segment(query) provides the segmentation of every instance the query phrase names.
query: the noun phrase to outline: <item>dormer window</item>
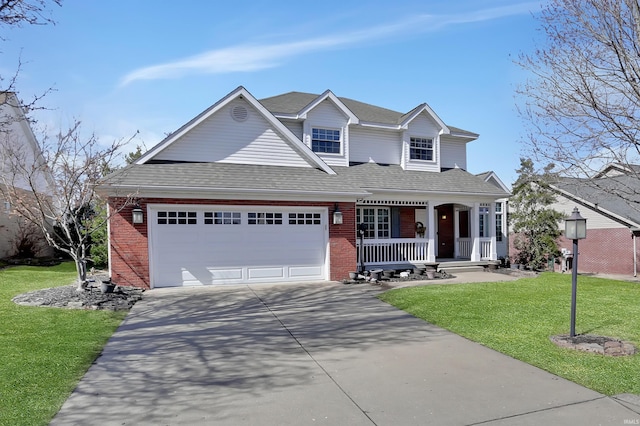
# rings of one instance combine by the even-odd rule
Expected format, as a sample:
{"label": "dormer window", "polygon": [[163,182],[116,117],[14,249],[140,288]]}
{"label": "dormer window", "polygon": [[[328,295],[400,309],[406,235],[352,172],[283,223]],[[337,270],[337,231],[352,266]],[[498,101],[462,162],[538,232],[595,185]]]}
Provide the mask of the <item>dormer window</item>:
{"label": "dormer window", "polygon": [[429,138],[424,138],[410,137],[410,160],[420,160],[433,161],[434,157],[433,139]]}
{"label": "dormer window", "polygon": [[312,134],[311,147],[313,152],[322,153],[337,154],[341,154],[341,141],[340,130],[317,128],[312,128]]}

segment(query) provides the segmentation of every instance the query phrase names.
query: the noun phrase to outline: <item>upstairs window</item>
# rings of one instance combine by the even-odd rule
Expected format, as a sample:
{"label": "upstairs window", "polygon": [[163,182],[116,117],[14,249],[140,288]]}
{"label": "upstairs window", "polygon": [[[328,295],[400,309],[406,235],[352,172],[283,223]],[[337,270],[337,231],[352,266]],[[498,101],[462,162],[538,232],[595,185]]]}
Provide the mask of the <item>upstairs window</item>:
{"label": "upstairs window", "polygon": [[410,137],[410,160],[420,160],[433,161],[434,157],[433,139],[427,138],[422,138]]}
{"label": "upstairs window", "polygon": [[319,128],[312,128],[312,138],[311,147],[313,152],[336,154],[340,154],[341,150],[341,143],[340,130],[325,129]]}

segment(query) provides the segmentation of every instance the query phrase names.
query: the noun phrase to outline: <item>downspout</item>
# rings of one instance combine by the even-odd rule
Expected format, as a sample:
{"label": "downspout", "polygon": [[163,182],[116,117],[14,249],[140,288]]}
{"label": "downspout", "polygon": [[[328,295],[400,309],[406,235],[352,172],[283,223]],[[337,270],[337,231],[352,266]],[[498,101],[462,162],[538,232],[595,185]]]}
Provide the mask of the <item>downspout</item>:
{"label": "downspout", "polygon": [[637,251],[636,234],[637,233],[632,230],[631,230],[633,242],[633,276],[637,278]]}

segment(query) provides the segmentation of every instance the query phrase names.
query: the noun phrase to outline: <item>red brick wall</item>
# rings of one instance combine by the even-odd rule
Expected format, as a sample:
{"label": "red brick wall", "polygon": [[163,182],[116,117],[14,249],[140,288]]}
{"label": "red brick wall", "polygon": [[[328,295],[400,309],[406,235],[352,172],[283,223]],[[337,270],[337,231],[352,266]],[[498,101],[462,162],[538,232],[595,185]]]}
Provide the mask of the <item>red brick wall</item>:
{"label": "red brick wall", "polygon": [[[400,238],[415,238],[415,207],[400,207]],[[427,224],[422,224],[425,226]]]}
{"label": "red brick wall", "polygon": [[[348,272],[357,270],[356,234],[355,229],[355,203],[338,203],[339,208],[343,215],[343,225],[333,225],[332,216],[334,210],[335,202],[294,202],[247,200],[219,200],[189,199],[145,198],[138,203],[145,213],[145,224],[132,225],[132,206],[127,206],[111,217],[110,224],[111,254],[110,262],[112,279],[116,284],[134,286],[146,288],[150,288],[146,205],[152,204],[241,205],[300,206],[305,207],[327,207],[329,212],[329,268],[331,280],[341,280],[348,277]],[[112,198],[108,201],[113,210],[117,210],[124,200],[120,198]]]}
{"label": "red brick wall", "polygon": [[[587,238],[578,241],[579,256],[578,261],[578,272],[583,273],[593,273],[612,274],[633,275],[633,241],[631,233],[628,228],[618,228],[614,229],[587,229]],[[559,241],[559,247],[573,251],[573,241],[562,238]],[[640,250],[640,241],[637,248]]]}
{"label": "red brick wall", "polygon": [[[578,272],[587,273],[633,275],[633,240],[629,228],[614,228],[612,229],[587,229],[587,238],[578,242],[579,253],[578,264]],[[573,253],[573,241],[561,237],[558,241],[559,249],[566,248]],[[513,246],[513,235],[510,235],[510,254],[513,259],[517,252]],[[562,266],[555,264],[555,270],[560,271]],[[637,241],[637,248],[640,252],[640,241]]]}

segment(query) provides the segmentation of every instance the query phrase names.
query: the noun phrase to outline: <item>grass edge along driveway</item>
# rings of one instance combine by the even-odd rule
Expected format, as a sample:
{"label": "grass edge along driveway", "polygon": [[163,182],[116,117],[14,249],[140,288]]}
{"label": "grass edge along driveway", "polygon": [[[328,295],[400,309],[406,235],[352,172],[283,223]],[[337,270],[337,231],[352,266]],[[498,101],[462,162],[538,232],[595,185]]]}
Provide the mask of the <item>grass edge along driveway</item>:
{"label": "grass edge along driveway", "polygon": [[39,289],[71,284],[76,278],[74,263],[66,262],[53,267],[41,267],[21,266],[0,270],[0,425],[47,425],[55,415],[126,315],[126,312],[97,311],[23,306],[14,304],[11,300],[16,295]]}
{"label": "grass edge along driveway", "polygon": [[[570,333],[571,276],[567,274],[543,273],[537,277],[505,282],[421,286],[391,290],[380,295],[380,299],[417,317],[493,349],[609,396],[624,393],[640,394],[640,356],[612,357],[560,348],[550,342],[549,336]],[[640,284],[579,275],[577,297],[576,333],[609,336],[632,342],[636,347],[640,347]]]}

